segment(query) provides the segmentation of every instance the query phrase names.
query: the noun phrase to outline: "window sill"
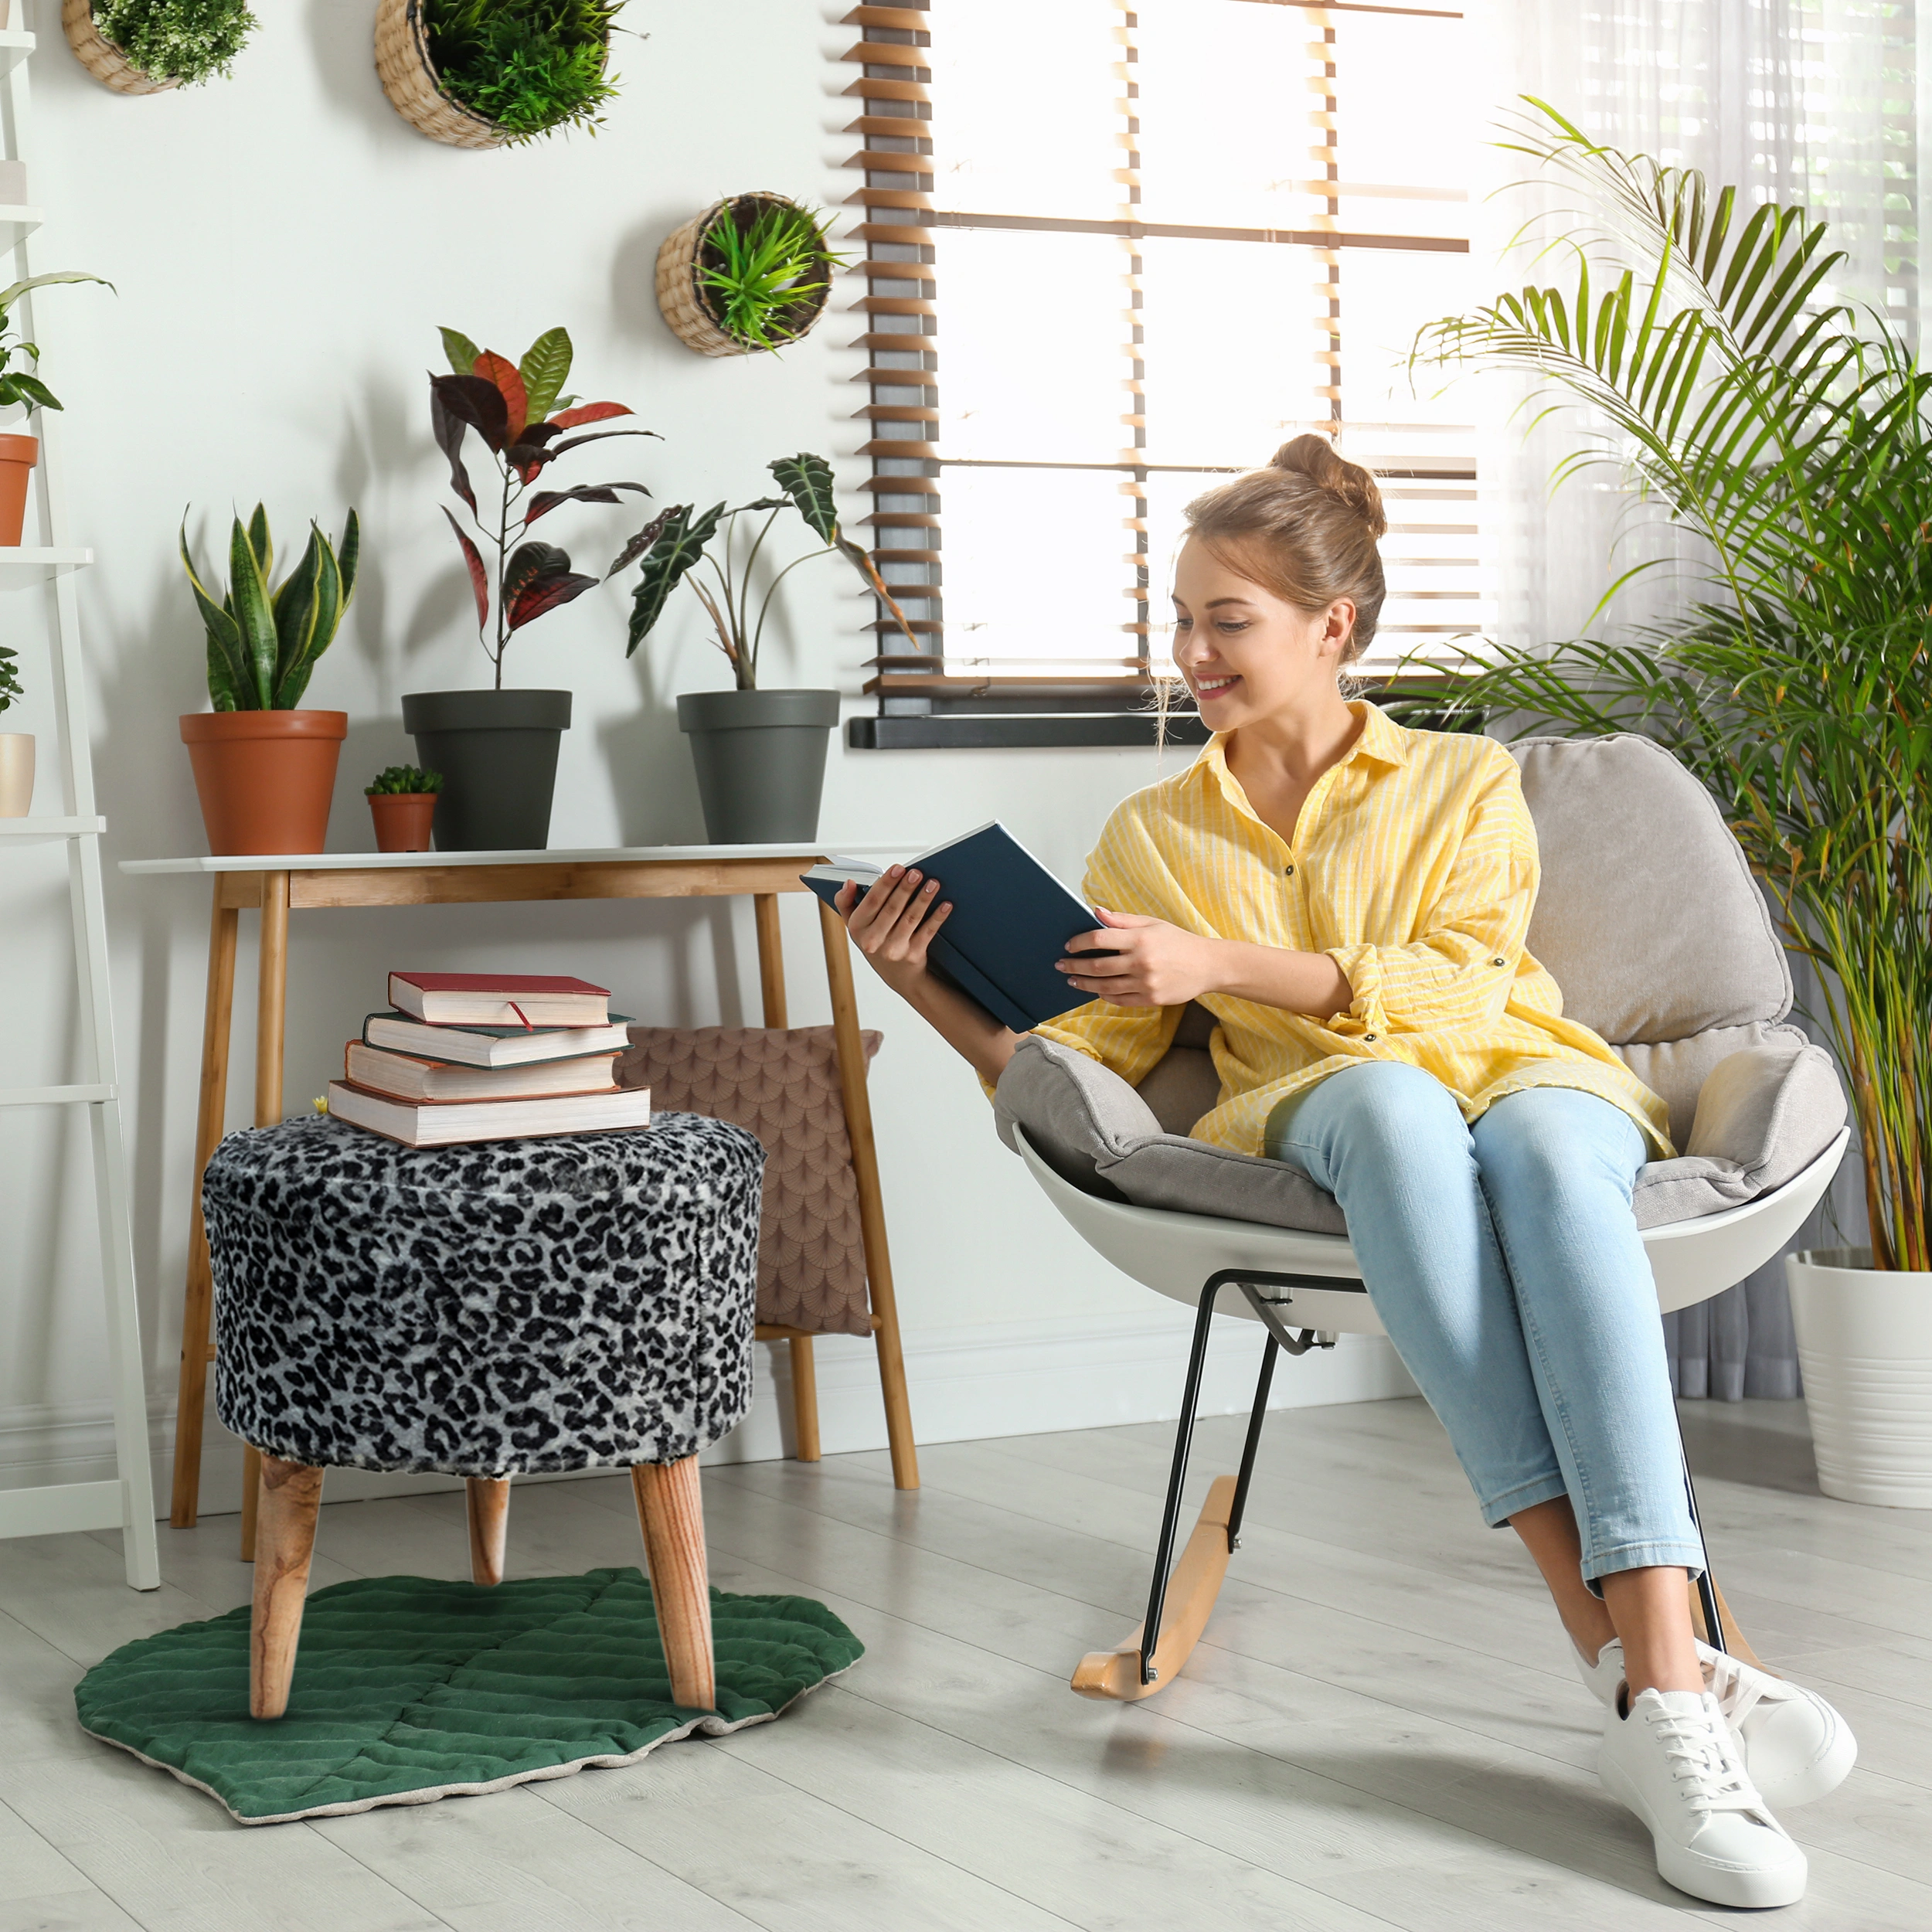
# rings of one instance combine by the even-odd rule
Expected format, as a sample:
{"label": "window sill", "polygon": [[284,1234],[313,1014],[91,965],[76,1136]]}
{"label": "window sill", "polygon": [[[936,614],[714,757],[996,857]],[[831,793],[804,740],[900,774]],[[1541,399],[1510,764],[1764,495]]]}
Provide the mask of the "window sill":
{"label": "window sill", "polygon": [[[983,750],[1015,748],[1155,747],[1158,719],[1151,711],[1032,713],[955,713],[852,716],[846,723],[847,743],[851,749],[866,750]],[[1166,742],[1190,747],[1206,743],[1209,734],[1196,714],[1176,713],[1167,719]]]}
{"label": "window sill", "polygon": [[[852,716],[846,721],[846,743],[853,750],[881,750],[1102,748],[1154,748],[1159,742],[1157,714],[1148,710],[1130,711],[964,713]],[[1389,710],[1397,723],[1417,730],[1482,732],[1487,720],[1484,713],[1451,720],[1431,706],[1427,698],[1372,689],[1367,694]],[[1206,744],[1211,735],[1196,713],[1178,710],[1168,714],[1164,735],[1167,744],[1192,747]]]}

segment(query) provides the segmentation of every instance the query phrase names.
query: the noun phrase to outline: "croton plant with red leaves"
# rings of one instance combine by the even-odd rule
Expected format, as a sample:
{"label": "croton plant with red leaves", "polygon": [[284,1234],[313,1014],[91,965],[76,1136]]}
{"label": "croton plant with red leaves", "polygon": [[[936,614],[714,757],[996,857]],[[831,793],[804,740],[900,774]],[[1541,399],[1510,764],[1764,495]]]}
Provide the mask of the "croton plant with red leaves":
{"label": "croton plant with red leaves", "polygon": [[[581,403],[563,393],[573,357],[570,337],[560,326],[541,335],[519,362],[477,345],[447,327],[440,331],[451,373],[431,376],[431,413],[435,438],[450,462],[451,488],[468,509],[480,538],[495,553],[493,573],[481,549],[446,505],[445,511],[462,550],[475,600],[481,639],[494,665],[495,689],[502,689],[502,658],[513,634],[543,614],[579,597],[600,579],[574,572],[565,550],[529,536],[530,527],[563,503],[620,503],[621,492],[651,494],[634,481],[581,484],[563,488],[533,488],[555,459],[590,443],[621,435],[655,435],[640,428],[603,430],[573,437],[566,432],[633,413],[627,406],[611,402]],[[491,452],[499,474],[494,526],[481,511],[461,456],[465,437],[473,430]],[[495,633],[491,637],[494,576]]]}

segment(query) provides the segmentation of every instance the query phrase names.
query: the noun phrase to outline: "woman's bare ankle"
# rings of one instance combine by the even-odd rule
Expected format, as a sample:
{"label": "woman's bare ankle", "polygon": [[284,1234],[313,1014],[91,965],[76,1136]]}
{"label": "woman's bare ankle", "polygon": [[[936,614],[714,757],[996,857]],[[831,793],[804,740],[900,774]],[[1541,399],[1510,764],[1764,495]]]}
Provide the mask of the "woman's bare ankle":
{"label": "woman's bare ankle", "polygon": [[1625,1679],[1633,1697],[1648,1688],[1665,1692],[1702,1692],[1706,1685],[1689,1614],[1688,1576],[1682,1568],[1658,1565],[1612,1573],[1602,1578],[1606,1609],[1623,1644]]}

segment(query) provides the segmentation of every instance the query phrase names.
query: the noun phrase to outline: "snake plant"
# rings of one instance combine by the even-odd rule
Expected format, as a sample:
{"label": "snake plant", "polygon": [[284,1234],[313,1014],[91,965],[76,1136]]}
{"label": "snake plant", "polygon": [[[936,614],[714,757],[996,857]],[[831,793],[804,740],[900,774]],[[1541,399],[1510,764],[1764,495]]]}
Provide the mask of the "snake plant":
{"label": "snake plant", "polygon": [[267,513],[259,504],[246,526],[238,515],[233,520],[230,549],[230,586],[219,604],[204,587],[189,549],[185,516],[179,542],[182,560],[206,628],[208,686],[216,711],[292,709],[299,705],[317,659],[329,648],[354,591],[359,553],[359,528],[355,511],[349,511],[339,553],[312,522],[309,542],[295,568],[279,587],[269,588],[274,552]]}
{"label": "snake plant", "polygon": [[1852,1090],[1875,1267],[1932,1269],[1932,1063],[1925,1022],[1932,1009],[1932,379],[1886,315],[1855,312],[1832,292],[1842,257],[1809,211],[1712,188],[1702,175],[1600,145],[1538,102],[1517,149],[1583,199],[1560,221],[1574,280],[1518,290],[1422,332],[1417,359],[1527,373],[1535,410],[1568,411],[1580,436],[1558,478],[1604,464],[1702,541],[1682,620],[1609,641],[1588,637],[1537,649],[1485,645],[1452,699],[1583,736],[1637,730],[1669,748],[1713,794],[1764,886],[1787,945],[1818,967],[1828,1029]]}

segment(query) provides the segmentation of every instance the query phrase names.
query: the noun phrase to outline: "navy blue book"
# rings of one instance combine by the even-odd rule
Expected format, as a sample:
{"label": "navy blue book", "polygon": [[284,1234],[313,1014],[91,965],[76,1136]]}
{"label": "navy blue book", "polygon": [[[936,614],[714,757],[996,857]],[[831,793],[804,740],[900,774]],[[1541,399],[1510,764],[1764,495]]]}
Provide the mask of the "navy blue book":
{"label": "navy blue book", "polygon": [[[1097,916],[996,821],[934,849],[908,862],[940,882],[940,896],[954,908],[930,947],[927,961],[938,973],[1012,1030],[1021,1032],[1090,1002],[1055,967],[1070,940],[1100,926]],[[828,904],[848,881],[869,889],[885,869],[866,860],[835,859],[801,875],[802,883]]]}

